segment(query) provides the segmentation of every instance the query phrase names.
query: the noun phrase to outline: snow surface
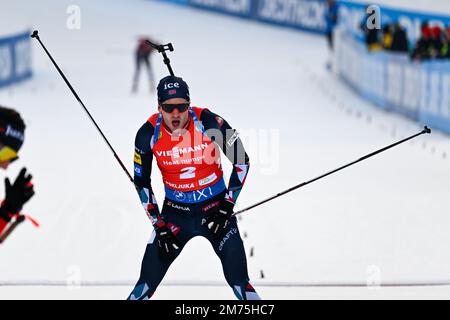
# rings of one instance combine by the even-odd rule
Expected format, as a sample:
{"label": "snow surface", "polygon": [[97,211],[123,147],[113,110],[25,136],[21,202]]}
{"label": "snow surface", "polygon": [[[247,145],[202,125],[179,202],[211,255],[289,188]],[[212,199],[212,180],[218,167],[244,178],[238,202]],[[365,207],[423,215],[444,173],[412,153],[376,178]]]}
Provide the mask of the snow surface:
{"label": "snow surface", "polygon": [[[130,171],[136,131],[156,109],[156,97],[143,87],[148,83],[142,74],[140,92],[136,95],[130,94],[133,69],[132,54],[138,35],[147,34],[162,42],[173,42],[175,50],[170,56],[175,73],[189,82],[194,105],[211,108],[240,130],[253,164],[236,209],[241,209],[285,189],[319,175],[421,130],[422,126],[400,116],[380,111],[356,96],[324,68],[328,55],[325,39],[319,36],[261,24],[159,2],[106,0],[76,2],[81,10],[81,30],[69,30],[66,26],[68,1],[2,1],[0,20],[7,19],[21,31],[29,26],[39,30],[40,36]],[[431,282],[450,281],[450,215],[450,140],[448,135],[433,132],[243,214],[240,227],[247,250],[250,276],[264,299],[331,297],[450,298],[450,287],[402,288],[381,288],[376,295],[366,288],[266,287],[262,284],[388,283]],[[13,178],[22,166],[27,166],[34,175],[36,195],[23,211],[40,220],[40,230],[24,223],[1,247],[0,284],[75,283],[93,281],[106,284],[121,281],[126,285],[112,287],[83,287],[72,296],[65,287],[0,286],[0,298],[87,298],[122,299],[127,296],[139,274],[141,260],[152,229],[132,185],[38,44],[33,43],[34,78],[20,85],[0,90],[0,104],[19,109],[27,123],[26,140],[20,159],[4,174]],[[200,285],[210,282],[225,283],[220,264],[207,240],[195,237],[168,271],[164,283],[190,281],[201,286],[162,286],[155,298],[234,298],[231,290],[225,286],[205,287]],[[163,191],[159,171],[154,169],[153,178],[157,199],[162,203]],[[165,76],[167,71],[159,56],[152,57],[156,78]]]}

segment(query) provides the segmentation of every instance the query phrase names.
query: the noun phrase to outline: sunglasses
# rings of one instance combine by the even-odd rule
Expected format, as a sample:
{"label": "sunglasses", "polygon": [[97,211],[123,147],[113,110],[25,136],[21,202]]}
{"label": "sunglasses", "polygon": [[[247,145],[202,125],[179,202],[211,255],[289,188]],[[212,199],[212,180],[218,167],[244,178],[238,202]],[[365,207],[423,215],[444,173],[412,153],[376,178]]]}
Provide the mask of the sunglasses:
{"label": "sunglasses", "polygon": [[180,104],[161,104],[162,109],[166,112],[168,113],[172,113],[174,110],[175,109],[179,109],[177,110],[181,113],[184,112],[189,108],[190,104],[188,103],[182,103]]}
{"label": "sunglasses", "polygon": [[7,146],[3,146],[0,150],[0,162],[10,162],[10,163],[18,159],[17,151],[16,151],[11,148]]}

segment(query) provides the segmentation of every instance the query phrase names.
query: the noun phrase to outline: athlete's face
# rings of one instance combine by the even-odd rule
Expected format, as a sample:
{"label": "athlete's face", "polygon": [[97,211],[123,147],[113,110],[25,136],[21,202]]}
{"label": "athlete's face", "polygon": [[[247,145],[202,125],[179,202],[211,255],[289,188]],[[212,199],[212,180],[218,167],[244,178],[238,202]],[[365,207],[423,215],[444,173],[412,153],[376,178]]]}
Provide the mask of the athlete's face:
{"label": "athlete's face", "polygon": [[[184,128],[184,127],[188,121],[189,117],[188,110],[181,112],[178,108],[174,108],[171,113],[165,111],[160,104],[158,107],[158,111],[162,113],[164,122],[169,128],[173,132],[178,129]],[[173,98],[163,102],[163,104],[169,104],[173,105],[178,104],[185,104],[190,102],[182,98]]]}

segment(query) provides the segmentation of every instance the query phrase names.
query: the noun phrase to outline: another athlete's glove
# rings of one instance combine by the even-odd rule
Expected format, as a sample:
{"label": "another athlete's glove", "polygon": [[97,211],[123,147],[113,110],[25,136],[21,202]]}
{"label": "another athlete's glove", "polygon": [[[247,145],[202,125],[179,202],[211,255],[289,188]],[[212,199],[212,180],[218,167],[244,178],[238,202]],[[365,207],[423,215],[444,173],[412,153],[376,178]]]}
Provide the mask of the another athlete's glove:
{"label": "another athlete's glove", "polygon": [[9,223],[11,219],[11,214],[10,214],[4,209],[0,207],[0,235],[2,234],[4,229],[6,228]]}
{"label": "another athlete's glove", "polygon": [[34,194],[33,184],[31,183],[32,175],[26,173],[26,168],[23,168],[20,172],[13,184],[12,185],[7,177],[5,180],[5,199],[1,207],[7,212],[11,214],[15,214],[21,211],[24,204],[29,201]]}
{"label": "another athlete's glove", "polygon": [[155,230],[157,235],[157,239],[159,248],[159,251],[161,258],[174,258],[180,250],[181,246],[180,242],[169,228],[165,225],[155,228]]}
{"label": "another athlete's glove", "polygon": [[5,220],[3,221],[9,222],[11,219],[11,214],[6,211],[3,207],[0,207],[0,219]]}
{"label": "another athlete's glove", "polygon": [[205,223],[208,229],[214,234],[220,236],[224,230],[225,230],[229,223],[233,213],[234,203],[233,203],[225,199],[223,199],[217,211],[213,212],[206,220]]}

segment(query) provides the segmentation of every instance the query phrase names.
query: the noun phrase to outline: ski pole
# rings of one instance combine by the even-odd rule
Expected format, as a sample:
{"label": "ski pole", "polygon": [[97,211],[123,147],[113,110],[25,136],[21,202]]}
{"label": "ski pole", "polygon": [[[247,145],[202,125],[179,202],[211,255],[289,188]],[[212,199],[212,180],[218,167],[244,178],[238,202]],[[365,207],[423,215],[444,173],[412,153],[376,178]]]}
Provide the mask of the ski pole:
{"label": "ski pole", "polygon": [[55,61],[40,39],[37,29],[32,33],[31,37],[36,39],[40,44],[50,59],[57,70],[72,93],[83,108],[97,129],[112,152],[114,156],[119,163],[122,169],[126,174],[131,182],[134,182],[132,177],[117,154],[107,138],[106,137],[86,107],[68,80]]}
{"label": "ski pole", "polygon": [[332,174],[344,169],[369,158],[385,151],[396,146],[419,136],[423,134],[429,134],[432,132],[426,125],[423,130],[420,132],[397,142],[380,149],[364,156],[354,161],[322,175],[305,182],[299,184],[279,193],[259,202],[256,203],[248,207],[233,213],[233,215],[237,215],[247,211],[279,197],[290,192],[314,182]]}

